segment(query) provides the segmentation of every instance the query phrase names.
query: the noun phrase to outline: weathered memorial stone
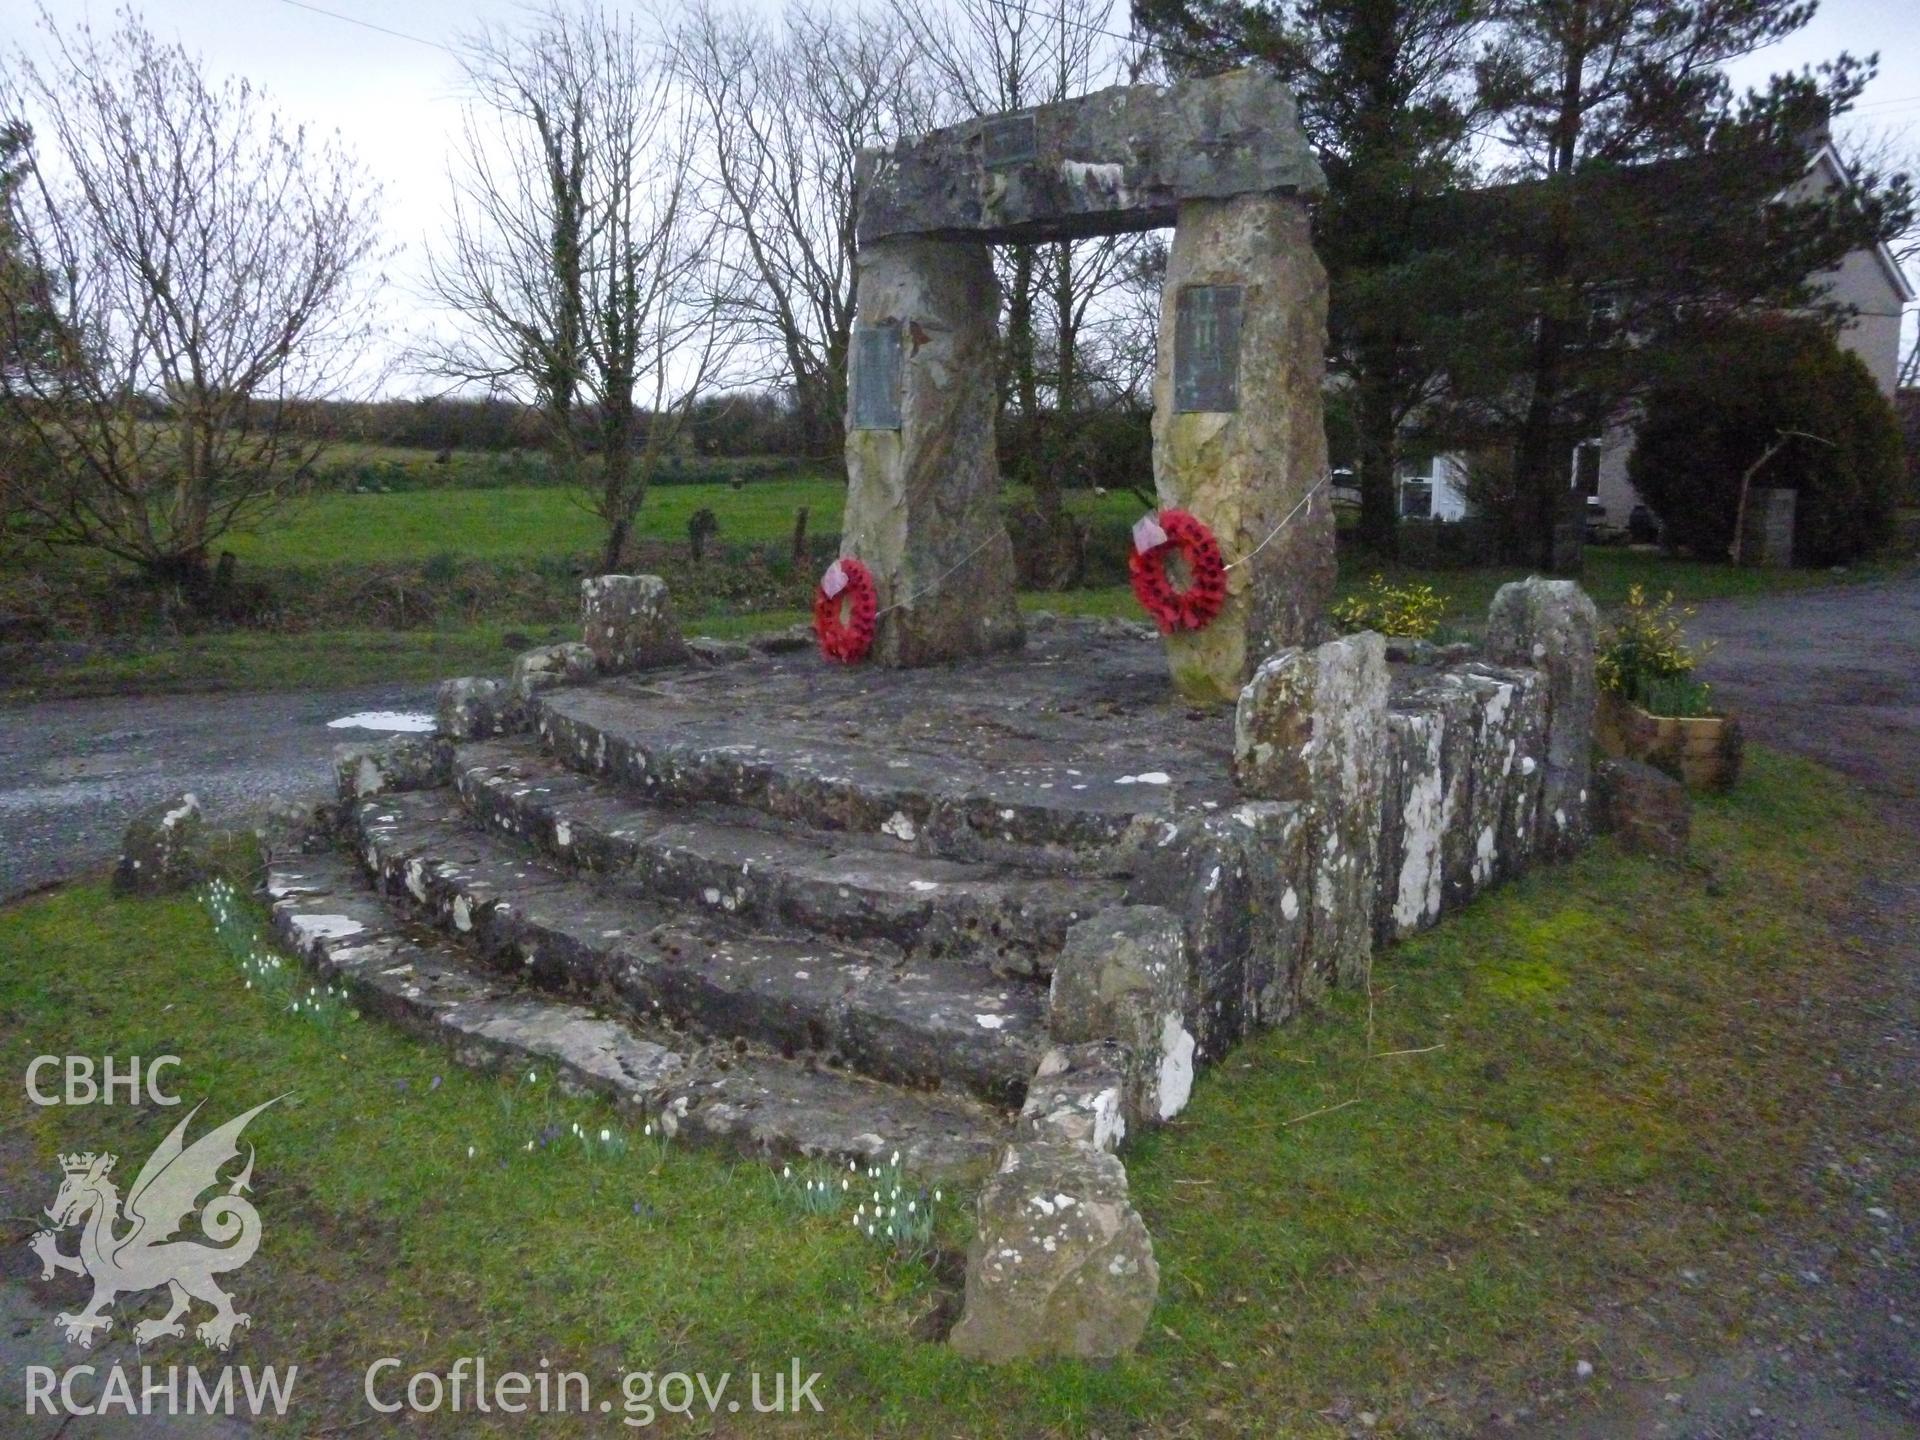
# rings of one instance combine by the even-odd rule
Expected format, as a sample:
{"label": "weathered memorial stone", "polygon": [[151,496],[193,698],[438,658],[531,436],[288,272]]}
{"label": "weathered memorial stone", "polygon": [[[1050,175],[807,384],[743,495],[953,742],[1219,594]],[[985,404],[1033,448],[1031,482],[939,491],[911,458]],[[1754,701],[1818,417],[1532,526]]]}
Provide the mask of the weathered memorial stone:
{"label": "weathered memorial stone", "polygon": [[1112,907],[1070,927],[1051,979],[1048,1028],[1055,1039],[1072,1043],[1117,1040],[1131,1051],[1135,1061],[1128,1092],[1131,1110],[1149,1120],[1164,1121],[1178,1114],[1191,1096],[1196,1044],[1189,1027],[1189,965],[1179,916],[1156,905]]}
{"label": "weathered memorial stone", "polygon": [[512,667],[509,687],[514,700],[525,703],[541,692],[559,685],[580,683],[593,678],[598,668],[594,652],[583,642],[566,642],[528,650],[517,656]]}
{"label": "weathered memorial stone", "polygon": [[1501,586],[1490,608],[1486,645],[1487,657],[1497,664],[1536,668],[1545,674],[1547,739],[1536,852],[1549,858],[1571,856],[1586,840],[1592,738],[1597,699],[1595,668],[1597,613],[1593,602],[1574,581],[1533,578]]}
{"label": "weathered memorial stone", "polygon": [[527,720],[525,707],[513,699],[509,682],[497,678],[461,677],[442,682],[437,695],[436,728],[438,734],[457,741],[479,739],[525,729]]}
{"label": "weathered memorial stone", "polygon": [[1753,488],[1747,495],[1738,544],[1737,560],[1740,565],[1770,568],[1786,568],[1792,565],[1797,497],[1795,489],[1782,487]]}
{"label": "weathered memorial stone", "polygon": [[126,830],[111,887],[116,894],[163,895],[185,890],[204,878],[207,847],[201,804],[193,794],[181,794],[137,817]]}
{"label": "weathered memorial stone", "polygon": [[1110,1152],[1118,1149],[1137,1121],[1129,1103],[1130,1079],[1135,1061],[1127,1047],[1112,1040],[1072,1045],[1055,1045],[1044,1054],[1028,1087],[1016,1130],[1022,1138],[1085,1145]]}
{"label": "weathered memorial stone", "polygon": [[685,661],[689,653],[674,615],[666,583],[657,576],[608,574],[582,580],[584,641],[599,669],[612,674]]}
{"label": "weathered memorial stone", "polygon": [[1364,631],[1309,650],[1285,649],[1265,660],[1240,695],[1235,717],[1234,780],[1243,793],[1258,799],[1303,802],[1309,806],[1316,832],[1309,952],[1302,973],[1303,997],[1311,999],[1330,984],[1364,984],[1370,962],[1383,789],[1386,778],[1388,675],[1383,637]]}
{"label": "weathered memorial stone", "polygon": [[1325,275],[1312,249],[1306,203],[1291,196],[1259,194],[1182,205],[1165,282],[1153,425],[1156,491],[1162,507],[1189,510],[1212,529],[1228,565],[1225,610],[1202,631],[1174,633],[1166,642],[1174,682],[1183,695],[1200,700],[1232,700],[1262,661],[1278,647],[1313,643],[1334,583],[1333,521],[1321,400],[1327,291]]}
{"label": "weathered memorial stone", "polygon": [[351,802],[385,792],[439,788],[453,783],[455,750],[450,738],[437,734],[398,736],[383,740],[335,746],[334,759],[337,798]]}
{"label": "weathered memorial stone", "polygon": [[1308,642],[1332,588],[1333,536],[1321,408],[1326,281],[1310,245],[1306,201],[1325,188],[1289,93],[1271,74],[1250,69],[1163,85],[1135,85],[938,130],[861,157],[858,312],[852,346],[848,412],[849,498],[843,550],[874,570],[883,606],[874,659],[904,665],[986,651],[1015,640],[1012,561],[994,504],[993,291],[984,243],[1031,242],[1178,225],[1163,306],[1154,434],[1156,484],[1161,506],[1190,510],[1213,529],[1230,566],[1226,611],[1200,632],[1183,632],[1167,642],[1176,684],[1192,700],[1227,702],[1274,647]]}
{"label": "weathered memorial stone", "polygon": [[921,665],[1008,648],[1021,640],[1012,549],[999,508],[994,376],[998,298],[990,254],[983,246],[927,239],[893,239],[866,247],[858,257],[857,310],[853,342],[846,452],[849,480],[841,554],[861,560],[874,577],[880,608],[872,659],[888,665]]}
{"label": "weathered memorial stone", "polygon": [[1124,1166],[1113,1154],[1084,1145],[1028,1141],[1008,1146],[978,1200],[976,1236],[970,1245],[963,1314],[949,1341],[969,1358],[994,1362],[1053,1355],[1108,1359],[1131,1350],[1144,1331],[1157,1294],[1158,1272],[1146,1226],[1130,1203]]}
{"label": "weathered memorial stone", "polygon": [[1645,763],[1617,756],[1601,760],[1594,769],[1595,819],[1598,830],[1613,834],[1622,847],[1630,851],[1676,860],[1685,858],[1690,837],[1691,801],[1685,784]]}

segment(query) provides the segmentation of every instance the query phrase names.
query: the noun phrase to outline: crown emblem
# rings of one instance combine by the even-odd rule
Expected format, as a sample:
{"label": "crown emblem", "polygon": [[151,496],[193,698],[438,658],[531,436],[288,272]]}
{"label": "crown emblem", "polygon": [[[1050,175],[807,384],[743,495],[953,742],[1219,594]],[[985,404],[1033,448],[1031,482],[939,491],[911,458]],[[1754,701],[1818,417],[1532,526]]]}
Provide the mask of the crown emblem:
{"label": "crown emblem", "polygon": [[96,1157],[95,1151],[71,1154],[60,1153],[59,1162],[65,1174],[74,1175],[88,1173],[97,1158],[104,1158],[100,1173],[104,1175],[111,1170],[116,1157],[109,1155],[102,1157]]}

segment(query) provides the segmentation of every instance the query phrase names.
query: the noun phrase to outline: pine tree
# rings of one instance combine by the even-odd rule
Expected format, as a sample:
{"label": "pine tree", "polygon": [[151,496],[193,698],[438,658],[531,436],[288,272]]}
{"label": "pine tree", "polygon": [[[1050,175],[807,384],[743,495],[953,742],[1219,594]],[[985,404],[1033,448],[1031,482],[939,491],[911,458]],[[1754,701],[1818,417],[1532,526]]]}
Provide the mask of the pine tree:
{"label": "pine tree", "polygon": [[1430,212],[1437,198],[1466,181],[1473,130],[1472,62],[1488,11],[1484,0],[1280,0],[1273,4],[1228,0],[1135,0],[1135,24],[1167,43],[1175,67],[1200,71],[1257,62],[1273,68],[1297,95],[1302,123],[1328,178],[1328,194],[1316,216],[1316,245],[1330,275],[1329,363],[1348,386],[1362,501],[1359,539],[1376,554],[1394,553],[1398,514],[1396,478],[1403,434],[1431,395],[1461,335],[1450,323],[1456,298],[1479,287],[1478,260],[1469,251],[1441,249],[1429,243]]}
{"label": "pine tree", "polygon": [[1777,76],[1761,91],[1736,96],[1723,66],[1798,31],[1814,13],[1805,0],[1498,0],[1496,39],[1479,66],[1481,104],[1497,118],[1506,147],[1499,178],[1511,183],[1464,201],[1451,234],[1462,243],[1497,246],[1513,267],[1515,288],[1490,299],[1482,332],[1505,336],[1505,356],[1456,381],[1511,428],[1525,563],[1552,564],[1554,527],[1568,519],[1571,447],[1598,432],[1645,383],[1675,333],[1707,316],[1759,308],[1817,308],[1823,305],[1816,277],[1850,251],[1898,233],[1911,206],[1905,178],[1855,174],[1850,185],[1817,194],[1800,185],[1829,120],[1856,99],[1876,63],[1843,55],[1813,71]]}

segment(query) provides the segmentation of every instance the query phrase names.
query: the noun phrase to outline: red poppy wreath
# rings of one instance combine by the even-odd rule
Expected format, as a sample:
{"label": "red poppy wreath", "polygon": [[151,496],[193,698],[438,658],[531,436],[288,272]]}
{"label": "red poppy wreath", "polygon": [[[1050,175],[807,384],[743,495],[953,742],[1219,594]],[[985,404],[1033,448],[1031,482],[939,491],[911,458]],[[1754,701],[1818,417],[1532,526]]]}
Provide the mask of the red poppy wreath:
{"label": "red poppy wreath", "polygon": [[[1206,524],[1185,511],[1170,509],[1143,517],[1134,528],[1134,546],[1128,562],[1134,594],[1164,634],[1204,629],[1220,612],[1226,599],[1225,565],[1217,541]],[[1168,561],[1178,556],[1184,563],[1188,579],[1184,587],[1177,587],[1168,572]]]}
{"label": "red poppy wreath", "polygon": [[814,603],[814,627],[822,652],[829,660],[853,664],[867,657],[874,641],[877,615],[876,589],[871,574],[858,559],[841,558],[829,566],[817,588]]}

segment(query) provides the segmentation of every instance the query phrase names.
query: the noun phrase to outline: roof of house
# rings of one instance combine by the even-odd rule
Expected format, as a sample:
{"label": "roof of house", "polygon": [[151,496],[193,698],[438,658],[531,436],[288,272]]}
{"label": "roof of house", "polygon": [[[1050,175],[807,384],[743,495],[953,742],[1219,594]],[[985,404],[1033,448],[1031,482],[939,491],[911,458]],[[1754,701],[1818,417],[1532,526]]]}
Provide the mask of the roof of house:
{"label": "roof of house", "polygon": [[[1901,305],[1913,303],[1920,297],[1903,273],[1888,244],[1881,240],[1870,249],[1873,257]],[[1823,169],[1831,181],[1838,186],[1852,183],[1845,162],[1829,141],[1822,145],[1809,168],[1809,173]]]}

